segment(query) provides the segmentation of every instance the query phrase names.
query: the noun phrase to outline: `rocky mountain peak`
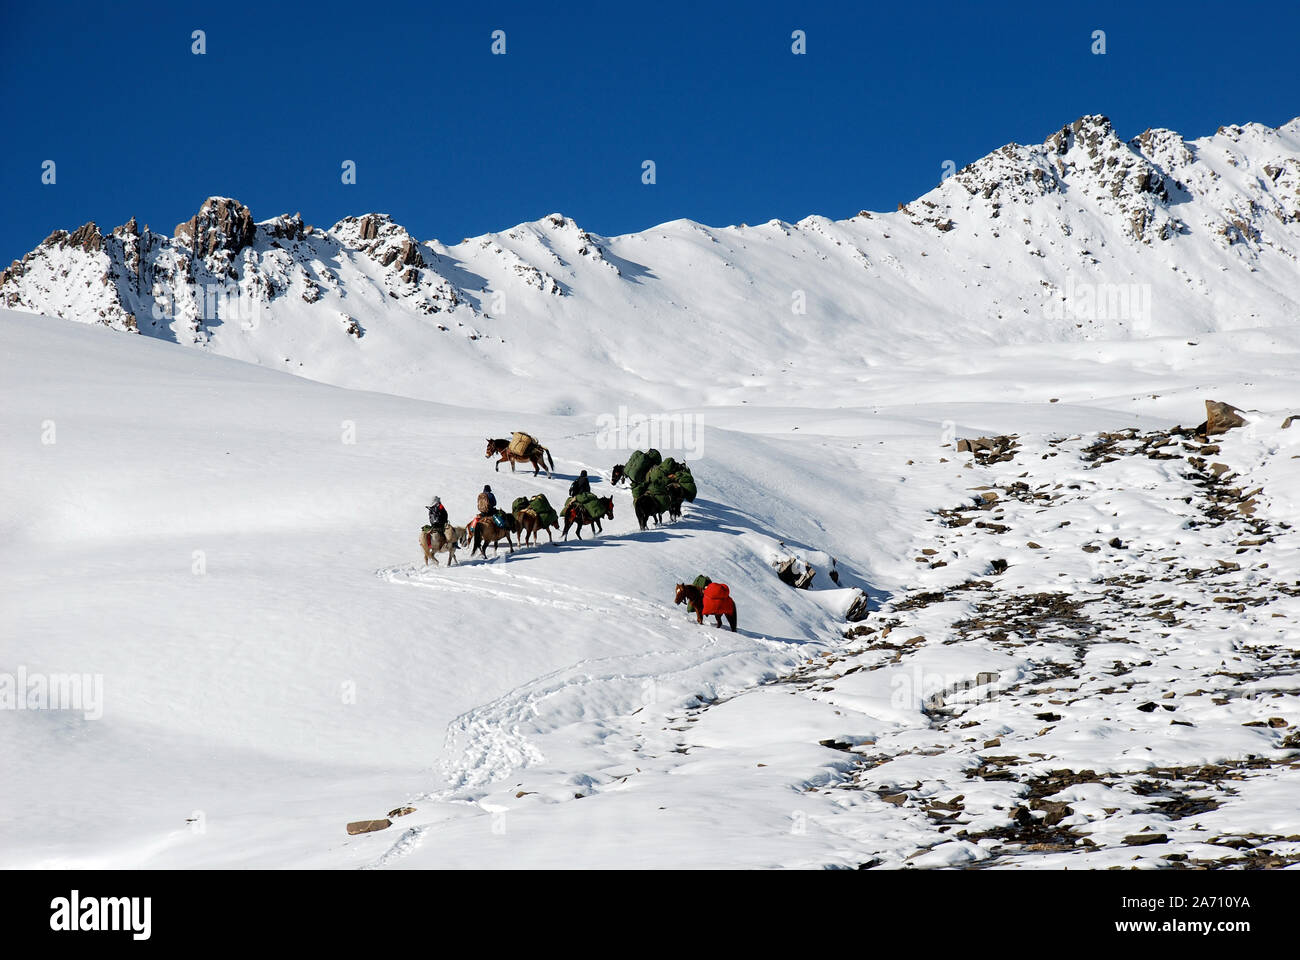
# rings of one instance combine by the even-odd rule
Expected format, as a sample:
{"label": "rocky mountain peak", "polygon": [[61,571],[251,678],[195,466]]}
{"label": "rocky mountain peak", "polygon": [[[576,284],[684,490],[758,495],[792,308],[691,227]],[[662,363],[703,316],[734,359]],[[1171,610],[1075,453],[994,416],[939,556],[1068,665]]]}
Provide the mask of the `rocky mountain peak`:
{"label": "rocky mountain peak", "polygon": [[209,197],[202,205],[197,214],[188,221],[178,224],[173,237],[192,250],[196,256],[208,259],[220,251],[226,251],[233,255],[253,243],[256,235],[256,228],[250,209],[237,201],[227,197]]}
{"label": "rocky mountain peak", "polygon": [[62,248],[73,247],[79,248],[86,253],[97,252],[103,249],[103,237],[94,221],[89,221],[71,233],[63,230],[55,230],[42,242],[42,246],[48,247],[57,246]]}
{"label": "rocky mountain peak", "polygon": [[370,213],[358,217],[354,216],[345,218],[334,225],[329,232],[340,242],[365,253],[381,266],[399,269],[405,268],[402,279],[413,284],[418,280],[418,271],[426,266],[419,244],[404,227],[396,223],[388,214]]}

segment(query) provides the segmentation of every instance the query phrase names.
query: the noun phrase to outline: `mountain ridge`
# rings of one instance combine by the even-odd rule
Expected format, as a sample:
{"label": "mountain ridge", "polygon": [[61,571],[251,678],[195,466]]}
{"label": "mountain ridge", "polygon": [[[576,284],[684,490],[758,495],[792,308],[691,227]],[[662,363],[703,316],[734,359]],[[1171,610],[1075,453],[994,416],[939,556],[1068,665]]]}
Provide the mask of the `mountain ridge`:
{"label": "mountain ridge", "polygon": [[[440,399],[429,379],[472,390],[494,375],[537,381],[534,361],[553,369],[574,353],[598,352],[627,385],[574,384],[606,406],[627,391],[643,402],[728,403],[753,385],[773,386],[786,374],[770,367],[744,375],[709,354],[720,340],[742,358],[751,337],[787,347],[791,364],[841,368],[848,377],[875,363],[963,346],[1181,335],[1290,323],[1300,316],[1300,117],[1280,126],[1229,125],[1198,141],[1158,128],[1122,141],[1106,117],[1092,114],[1065,125],[1037,145],[1008,144],[955,172],[930,191],[891,212],[717,228],[682,219],[613,238],[591,233],[560,212],[454,244],[418,240],[388,213],[362,213],[322,230],[287,212],[260,222],[235,198],[212,196],[169,236],[130,221],[104,234],[94,222],[52,234],[0,274],[0,305],[172,340],[341,385]],[[557,386],[533,383],[523,389],[529,403],[551,410],[582,407]],[[676,347],[705,358],[697,376],[662,373]]]}

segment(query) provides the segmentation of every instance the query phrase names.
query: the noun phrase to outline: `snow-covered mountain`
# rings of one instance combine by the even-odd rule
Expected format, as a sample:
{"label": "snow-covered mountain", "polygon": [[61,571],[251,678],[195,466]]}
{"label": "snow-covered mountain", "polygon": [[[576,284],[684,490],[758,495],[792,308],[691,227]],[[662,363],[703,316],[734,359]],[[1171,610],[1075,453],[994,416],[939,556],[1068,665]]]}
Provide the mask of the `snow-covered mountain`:
{"label": "snow-covered mountain", "polygon": [[235,199],[213,197],[169,236],[131,221],[104,234],[94,223],[56,232],[0,275],[0,305],[174,341],[334,384],[444,401],[470,392],[487,405],[562,413],[624,404],[710,405],[740,402],[758,388],[792,403],[837,384],[846,403],[873,369],[937,352],[960,354],[971,346],[1083,342],[1279,326],[1300,319],[1300,117],[1276,129],[1255,124],[1223,127],[1212,136],[1189,141],[1169,130],[1149,130],[1125,142],[1102,116],[1086,116],[1060,129],[1037,146],[1005,146],[957,172],[927,194],[888,213],[714,229],[684,219],[620,237],[598,237],[560,214],[452,245],[418,241],[386,214],[366,214],[321,230],[290,214],[259,222]]}
{"label": "snow-covered mountain", "polygon": [[[1102,117],[1085,117],[1036,146],[999,149],[893,213],[716,229],[683,220],[622,237],[598,238],[559,215],[451,246],[418,242],[384,214],[348,218],[324,231],[288,215],[259,223],[234,199],[211,198],[169,237],[137,224],[56,234],[0,276],[0,410],[0,757],[0,867],[1142,867],[1300,866],[1300,266],[1300,125],[1230,127],[1198,142],[1153,130],[1125,144]],[[543,491],[557,506],[581,470],[615,506],[600,534],[427,566],[416,541],[432,493],[464,524],[486,482],[504,502]],[[677,425],[701,493],[679,520],[642,529],[610,469],[641,443],[601,426],[623,407]],[[675,583],[704,573],[731,586],[740,630],[700,626],[672,602]],[[554,451],[555,476],[493,469],[483,439],[529,429]],[[1242,423],[1222,435],[1196,432],[1210,398],[1239,405]],[[794,589],[777,572],[790,558],[817,569],[810,589]]]}

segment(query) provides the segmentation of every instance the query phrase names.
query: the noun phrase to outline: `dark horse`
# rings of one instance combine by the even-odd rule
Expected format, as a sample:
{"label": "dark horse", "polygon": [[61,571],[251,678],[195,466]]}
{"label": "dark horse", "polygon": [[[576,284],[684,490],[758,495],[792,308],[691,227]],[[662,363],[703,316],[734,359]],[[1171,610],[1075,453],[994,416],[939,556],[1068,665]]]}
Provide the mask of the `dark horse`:
{"label": "dark horse", "polygon": [[517,462],[528,462],[534,466],[534,477],[544,468],[550,478],[555,465],[548,449],[538,444],[534,444],[527,456],[512,453],[509,449],[510,441],[503,438],[488,438],[487,443],[485,458],[490,458],[499,455],[500,458],[495,465],[495,469],[499,471],[499,465],[503,462],[509,462],[513,473]]}
{"label": "dark horse", "polygon": [[[674,604],[681,604],[686,601],[695,611],[697,623],[702,625],[705,614],[705,607],[704,590],[691,584],[677,583]],[[722,624],[722,617],[725,616],[732,631],[737,632],[737,617],[735,603],[728,595],[726,599],[728,608],[719,613],[715,612],[710,613],[715,619],[715,627],[720,628]]]}
{"label": "dark horse", "polygon": [[628,479],[625,470],[625,464],[615,464],[611,472],[611,486],[618,486],[624,479]]}
{"label": "dark horse", "polygon": [[486,561],[486,546],[491,543],[494,548],[494,556],[499,547],[499,541],[504,538],[512,554],[513,544],[511,538],[511,530],[515,528],[515,518],[510,513],[503,513],[502,518],[505,525],[499,528],[491,518],[481,518],[474,524],[471,553],[471,557],[478,551]]}
{"label": "dark horse", "polygon": [[[601,518],[592,519],[590,515],[577,501],[570,503],[564,513],[564,524],[562,534],[562,539],[566,539],[571,526],[576,525],[578,539],[582,539],[581,530],[584,525],[594,526],[596,532],[602,531]],[[604,509],[603,519],[613,519],[613,497],[603,497],[598,501]]]}
{"label": "dark horse", "polygon": [[[638,498],[634,502],[634,509],[641,531],[646,530],[649,518],[653,516],[657,524],[661,524],[664,510],[656,498],[647,493]],[[681,506],[684,498],[679,488],[675,484],[670,486],[670,500],[667,511],[670,521],[675,521],[681,517]]]}

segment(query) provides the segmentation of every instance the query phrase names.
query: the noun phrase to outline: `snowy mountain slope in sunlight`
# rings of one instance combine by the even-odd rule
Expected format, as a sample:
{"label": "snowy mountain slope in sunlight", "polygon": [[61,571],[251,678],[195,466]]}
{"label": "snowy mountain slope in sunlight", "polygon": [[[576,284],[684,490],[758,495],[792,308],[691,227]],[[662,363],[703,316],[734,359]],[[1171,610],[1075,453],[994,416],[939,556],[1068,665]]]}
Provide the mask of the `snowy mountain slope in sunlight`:
{"label": "snowy mountain slope in sunlight", "polygon": [[779,402],[801,405],[862,404],[864,386],[896,365],[947,353],[958,364],[974,350],[1019,344],[1113,342],[1296,325],[1300,305],[1300,118],[1276,129],[1250,124],[1188,142],[1172,131],[1154,130],[1124,142],[1104,117],[1089,116],[1066,126],[1038,146],[1009,145],[956,172],[934,190],[891,213],[715,229],[682,219],[621,237],[600,238],[559,214],[456,244],[420,243],[385,214],[350,217],[323,231],[290,214],[256,224],[249,209],[228,198],[211,198],[170,237],[130,222],[104,235],[91,223],[70,234],[60,230],[0,276],[1,301],[8,307],[144,333],[333,384],[442,401],[560,413],[610,409],[620,404],[674,407],[741,403],[760,390]]}
{"label": "snowy mountain slope in sunlight", "polygon": [[[446,567],[423,567],[415,539],[430,495],[438,492],[461,523],[485,481],[505,500],[542,490],[557,503],[579,469],[590,469],[603,496],[609,467],[627,453],[603,446],[591,420],[446,405],[328,386],[171,344],[88,326],[0,311],[5,449],[2,676],[100,676],[102,717],[75,710],[6,710],[0,731],[10,774],[0,789],[4,866],[693,866],[957,865],[1000,857],[996,843],[945,837],[920,808],[963,793],[979,831],[999,831],[1014,813],[1015,783],[970,784],[964,772],[980,759],[963,737],[936,725],[923,688],[898,696],[898,680],[919,668],[951,685],[994,674],[1004,714],[970,716],[1009,741],[1034,737],[1042,675],[1059,658],[1058,643],[1010,650],[984,640],[952,645],[952,625],[932,612],[897,668],[873,635],[846,641],[841,593],[864,587],[894,620],[912,595],[982,573],[994,549],[1014,568],[1008,586],[1093,591],[1088,567],[1047,567],[1012,534],[954,548],[947,564],[917,564],[934,513],[1034,469],[1036,482],[1077,483],[1077,459],[1053,458],[1046,439],[1131,425],[1154,431],[1198,415],[1203,354],[1162,341],[1085,360],[1052,346],[1006,348],[964,379],[960,402],[899,395],[891,405],[834,409],[748,404],[710,409],[693,467],[702,493],[680,521],[638,532],[625,486],[601,535]],[[1203,338],[1228,398],[1269,411],[1284,408],[1294,394],[1294,339],[1220,334]],[[1228,761],[1286,737],[1240,724],[1299,720],[1289,693],[1251,706],[1195,715],[1199,730],[1160,761]],[[1294,519],[1293,439],[1270,413],[1254,437],[1223,447],[1231,463],[1270,490],[1260,516]],[[1284,628],[1227,633],[1204,656],[1140,634],[1152,689],[1192,663],[1202,672],[1179,683],[1213,690],[1216,651],[1255,663],[1258,649],[1295,640]],[[1143,530],[1149,557],[1178,551],[1182,484],[1134,474],[1137,498],[1115,531]],[[739,608],[739,633],[698,626],[670,601],[674,582],[702,572],[729,583]],[[482,438],[520,428],[532,430],[555,452],[556,477],[493,471]],[[953,437],[1018,432],[1027,458],[991,470],[952,452]],[[1063,384],[1086,361],[1076,402],[1051,403],[1008,388],[1008,373],[1033,366],[1045,384]],[[1240,815],[1275,820],[1286,766],[1260,774]],[[1293,542],[1282,536],[1241,574],[1240,590],[1258,591],[1261,556],[1289,583]],[[811,592],[778,582],[771,562],[793,552],[820,569]],[[1097,498],[1053,508],[1081,535],[1102,521]],[[343,825],[407,805],[416,809],[378,833],[347,837]],[[1050,744],[1061,766],[1098,762],[1064,730]],[[919,385],[951,376],[941,358],[913,373]],[[1208,602],[1202,633],[1237,614]],[[1237,528],[1227,527],[1202,552],[1226,555]],[[1160,822],[1125,800],[1134,831]],[[1074,808],[1085,819],[1114,802],[1077,799]],[[1047,543],[1048,522],[1025,513],[1031,534]],[[1116,642],[1082,664],[1105,670]],[[840,587],[827,582],[829,558],[836,558]],[[575,373],[598,379],[599,358]]]}

